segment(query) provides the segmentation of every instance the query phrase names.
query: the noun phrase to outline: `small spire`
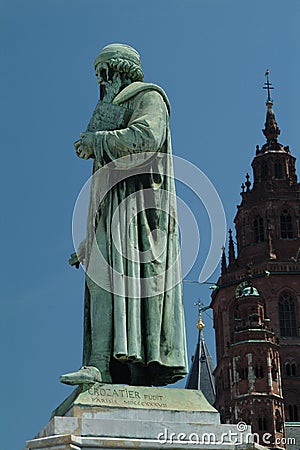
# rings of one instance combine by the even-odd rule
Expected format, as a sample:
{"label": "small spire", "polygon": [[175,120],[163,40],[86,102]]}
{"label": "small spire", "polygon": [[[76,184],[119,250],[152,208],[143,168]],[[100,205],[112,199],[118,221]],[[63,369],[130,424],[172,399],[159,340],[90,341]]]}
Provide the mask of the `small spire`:
{"label": "small spire", "polygon": [[229,229],[229,265],[230,265],[235,262],[235,255],[234,244],[232,236],[232,231],[233,230]]}
{"label": "small spire", "polygon": [[250,176],[248,172],[245,177],[246,179],[245,185],[247,189],[247,192],[251,191],[250,190],[251,184],[250,180]]}
{"label": "small spire", "polygon": [[222,249],[222,253],[221,266],[221,276],[224,276],[227,270],[227,264],[225,251],[225,247],[223,245]]}
{"label": "small spire", "polygon": [[280,130],[278,126],[276,121],[275,116],[273,109],[273,101],[270,94],[270,90],[275,89],[272,85],[269,80],[269,70],[267,69],[265,73],[266,79],[267,80],[264,84],[263,89],[267,89],[268,94],[266,103],[267,109],[265,127],[262,131],[265,136],[267,140],[268,148],[273,150],[278,149],[277,146],[281,147],[281,145],[277,143],[277,139],[280,134]]}
{"label": "small spire", "polygon": [[201,313],[209,308],[209,306],[205,306],[199,301],[194,306],[198,306],[199,316],[198,324],[201,322],[200,326],[196,325],[199,330],[196,348],[185,387],[187,389],[193,389],[200,390],[210,404],[213,404],[215,400],[215,385],[213,373],[214,369],[214,365],[205,342],[203,329],[204,325],[201,317]]}

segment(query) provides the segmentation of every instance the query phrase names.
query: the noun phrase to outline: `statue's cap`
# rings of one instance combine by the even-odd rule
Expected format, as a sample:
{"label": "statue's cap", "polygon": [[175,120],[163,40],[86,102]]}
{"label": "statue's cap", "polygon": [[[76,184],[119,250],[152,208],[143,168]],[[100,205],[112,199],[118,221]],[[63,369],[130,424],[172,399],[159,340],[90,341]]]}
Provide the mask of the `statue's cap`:
{"label": "statue's cap", "polygon": [[116,58],[122,58],[131,62],[141,67],[140,55],[134,48],[126,44],[113,43],[115,44],[110,44],[104,47],[100,52],[96,58],[94,62],[95,67],[100,63],[107,62],[111,59]]}

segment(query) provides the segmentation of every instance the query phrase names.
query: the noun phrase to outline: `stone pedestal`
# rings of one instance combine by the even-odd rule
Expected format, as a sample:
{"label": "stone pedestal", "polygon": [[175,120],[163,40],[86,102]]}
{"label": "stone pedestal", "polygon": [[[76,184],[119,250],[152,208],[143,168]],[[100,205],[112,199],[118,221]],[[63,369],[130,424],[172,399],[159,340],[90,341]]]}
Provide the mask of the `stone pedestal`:
{"label": "stone pedestal", "polygon": [[250,427],[240,427],[236,425],[221,425],[218,412],[208,403],[200,391],[170,388],[155,388],[114,385],[96,383],[92,385],[84,385],[78,388],[54,411],[49,422],[41,432],[33,439],[27,442],[26,450],[40,449],[49,450],[93,450],[120,448],[160,449],[170,446],[174,449],[201,447],[202,449],[209,448],[229,450],[236,448],[237,444],[245,448],[252,448]]}

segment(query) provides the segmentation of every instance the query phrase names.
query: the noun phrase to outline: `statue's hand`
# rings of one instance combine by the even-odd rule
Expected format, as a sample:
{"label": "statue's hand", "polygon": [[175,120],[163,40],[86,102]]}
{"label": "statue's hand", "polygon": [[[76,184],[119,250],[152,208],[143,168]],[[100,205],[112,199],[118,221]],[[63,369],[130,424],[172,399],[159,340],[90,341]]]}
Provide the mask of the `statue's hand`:
{"label": "statue's hand", "polygon": [[85,264],[85,240],[83,240],[80,244],[77,250],[77,252],[71,254],[68,262],[71,266],[75,266],[78,270],[81,262],[84,266]]}
{"label": "statue's hand", "polygon": [[81,139],[77,140],[74,144],[74,146],[76,151],[76,153],[79,148],[81,143]]}
{"label": "statue's hand", "polygon": [[72,253],[70,256],[70,257],[68,261],[71,266],[75,266],[78,270],[80,263],[80,262],[76,253]]}
{"label": "statue's hand", "polygon": [[75,142],[74,146],[76,150],[77,156],[86,160],[92,157],[95,157],[94,152],[94,133],[90,132],[86,132],[80,134],[81,139]]}

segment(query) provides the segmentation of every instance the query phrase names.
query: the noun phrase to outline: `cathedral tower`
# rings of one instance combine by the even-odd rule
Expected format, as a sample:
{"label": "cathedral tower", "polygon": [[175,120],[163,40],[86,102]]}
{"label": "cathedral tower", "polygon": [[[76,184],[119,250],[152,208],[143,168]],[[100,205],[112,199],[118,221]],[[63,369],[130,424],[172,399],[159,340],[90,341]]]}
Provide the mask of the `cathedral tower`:
{"label": "cathedral tower", "polygon": [[212,298],[216,339],[217,366],[215,370],[216,388],[216,407],[220,412],[222,422],[235,423],[242,421],[252,425],[252,430],[262,436],[265,432],[272,435],[272,444],[268,447],[279,448],[285,446],[280,443],[285,435],[284,422],[299,422],[300,406],[300,204],[300,185],[297,181],[295,158],[288,147],[278,142],[280,131],[275,118],[270,92],[272,88],[267,70],[265,87],[268,93],[265,128],[262,130],[267,142],[261,147],[257,146],[252,164],[253,172],[253,183],[248,173],[242,187],[241,200],[235,219],[237,250],[236,257],[233,237],[230,229],[228,263],[224,252],[222,259],[221,274]]}

